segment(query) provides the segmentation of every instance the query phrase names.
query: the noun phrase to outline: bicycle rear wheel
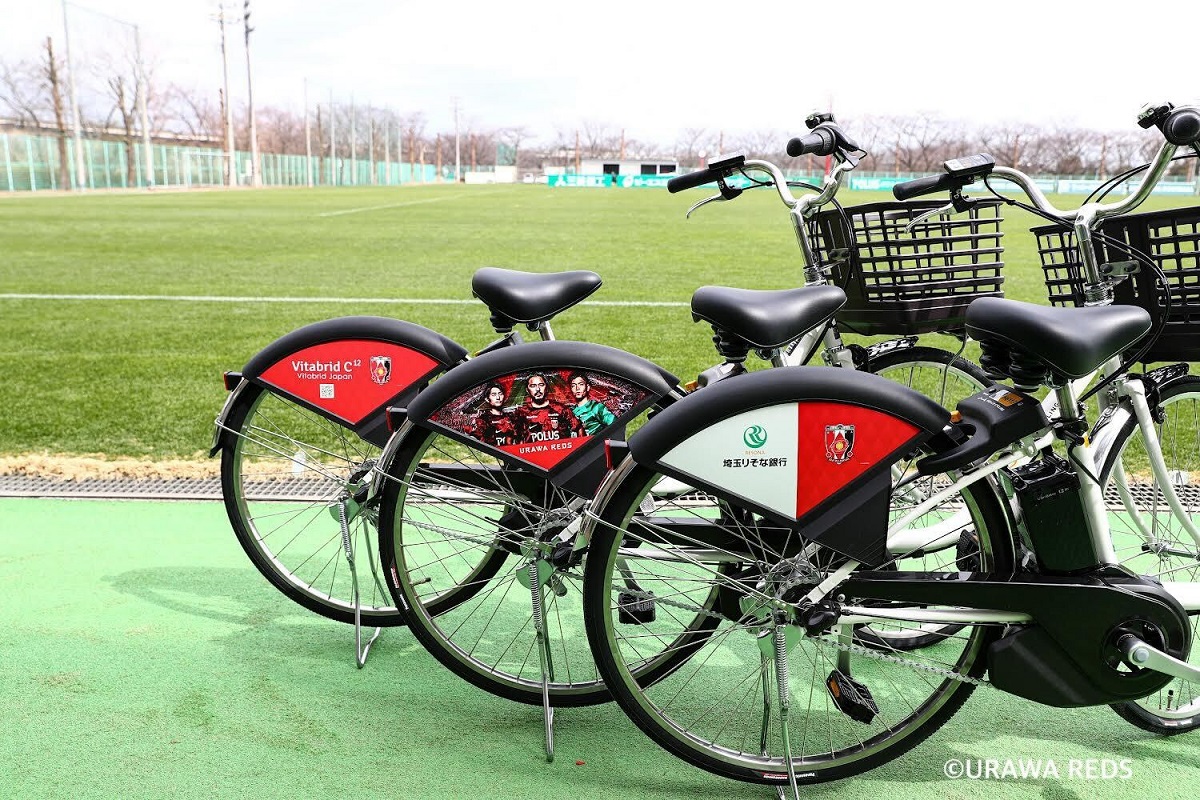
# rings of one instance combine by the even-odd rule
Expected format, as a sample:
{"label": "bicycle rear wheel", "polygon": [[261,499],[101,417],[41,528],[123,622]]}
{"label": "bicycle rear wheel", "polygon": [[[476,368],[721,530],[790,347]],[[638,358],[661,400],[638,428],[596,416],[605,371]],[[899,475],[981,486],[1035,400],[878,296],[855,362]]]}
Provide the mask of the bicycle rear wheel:
{"label": "bicycle rear wheel", "polygon": [[[375,512],[365,504],[367,483],[380,455],[379,448],[355,436],[353,432],[256,385],[246,383],[228,415],[222,437],[221,486],[225,507],[236,537],[253,564],[276,589],[305,608],[340,622],[354,624],[353,580],[345,551],[348,543],[355,555],[362,624],[389,627],[403,623],[378,569]],[[339,506],[347,499],[349,543],[343,535]]]}
{"label": "bicycle rear wheel", "polygon": [[[661,478],[652,469],[625,462],[605,499],[598,501],[584,586],[587,629],[594,657],[606,682],[630,718],[659,745],[695,766],[738,780],[782,785],[788,779],[778,686],[786,685],[791,720],[790,753],[798,781],[808,783],[851,776],[894,758],[929,736],[963,703],[984,671],[986,651],[998,632],[990,626],[970,625],[939,635],[939,641],[914,652],[877,643],[884,652],[856,644],[849,629],[806,636],[794,621],[798,599],[820,582],[839,561],[831,552],[810,544],[743,510],[665,501],[650,494]],[[997,498],[980,483],[964,490],[960,499],[971,511],[977,532],[976,572],[1011,570],[1012,550]],[[869,688],[879,711],[869,723],[858,722],[838,709],[826,683],[835,668]],[[637,677],[648,652],[655,655],[672,646],[689,660],[651,685]],[[702,638],[682,636],[678,622],[703,614],[718,626]],[[657,613],[637,619],[628,613],[630,594],[652,603]],[[774,648],[782,635],[783,656]]]}
{"label": "bicycle rear wheel", "polygon": [[[1106,491],[1113,542],[1119,562],[1137,574],[1149,575],[1165,583],[1200,583],[1200,547],[1168,505],[1150,465],[1144,438],[1139,427],[1132,424],[1108,458],[1113,476]],[[1163,386],[1159,400],[1163,420],[1154,427],[1172,485],[1192,526],[1200,527],[1200,379],[1188,376]],[[1120,716],[1142,729],[1163,734],[1175,734],[1200,728],[1200,684],[1176,678],[1150,697],[1112,706]],[[1193,614],[1191,663],[1199,663],[1200,616]]]}

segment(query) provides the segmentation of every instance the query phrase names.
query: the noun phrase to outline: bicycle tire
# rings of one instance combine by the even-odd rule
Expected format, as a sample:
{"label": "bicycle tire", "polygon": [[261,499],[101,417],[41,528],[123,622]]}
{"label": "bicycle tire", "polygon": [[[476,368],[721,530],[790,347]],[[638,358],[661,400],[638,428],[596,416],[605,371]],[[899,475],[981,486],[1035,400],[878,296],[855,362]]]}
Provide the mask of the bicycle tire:
{"label": "bicycle tire", "polygon": [[[1151,535],[1148,541],[1125,509],[1109,513],[1114,543],[1119,562],[1137,573],[1168,581],[1200,582],[1200,558],[1197,546],[1164,500],[1154,475],[1148,468],[1140,429],[1132,419],[1108,453],[1103,466],[1108,473],[1119,460],[1137,512]],[[1184,509],[1194,525],[1200,526],[1200,448],[1196,438],[1200,429],[1200,377],[1186,376],[1169,382],[1160,389],[1159,402],[1163,420],[1155,426],[1165,461]],[[1148,698],[1111,705],[1118,715],[1141,729],[1168,736],[1200,728],[1200,684],[1176,678]],[[1193,614],[1191,664],[1199,663],[1200,615]]]}
{"label": "bicycle tire", "polygon": [[[950,410],[961,400],[993,384],[981,367],[949,351],[925,346],[917,346],[882,353],[866,362],[865,370],[897,382],[922,393]],[[933,645],[958,629],[954,626],[930,625],[919,628],[906,627],[889,629],[876,625],[859,629],[854,636],[865,645],[882,649],[911,650]],[[935,549],[921,548],[917,554],[905,560],[903,568],[916,571],[958,571],[970,558],[972,530],[962,530],[952,549],[946,547]],[[907,484],[903,493],[893,497],[891,518],[893,522],[934,491],[945,480],[944,476],[930,476]],[[944,521],[935,510],[915,520],[910,527],[910,538],[916,542],[927,541],[933,534],[923,535],[919,529],[923,526],[929,529]],[[901,473],[906,475],[912,464],[901,466]]]}
{"label": "bicycle tire", "polygon": [[[349,484],[360,485],[378,460],[381,449],[357,437],[351,431],[257,385],[245,384],[229,413],[222,433],[221,486],[224,505],[236,538],[255,567],[282,594],[308,610],[343,623],[354,624],[353,585],[337,512],[340,497]],[[368,507],[351,514],[349,527],[357,564],[362,624],[379,627],[401,625],[404,621],[384,586],[378,564],[374,512]]]}
{"label": "bicycle tire", "polygon": [[[751,698],[759,685],[774,686],[774,669],[759,647],[762,631],[754,632],[756,569],[767,574],[769,567],[749,566],[741,584],[724,579],[698,556],[691,557],[681,549],[674,567],[667,567],[669,553],[641,560],[629,544],[640,539],[636,529],[648,525],[644,514],[638,526],[628,525],[638,514],[648,490],[659,478],[651,468],[625,462],[611,490],[597,509],[585,579],[585,616],[594,658],[615,698],[638,727],[663,748],[695,766],[726,777],[750,782],[783,785],[788,780],[778,724],[758,710],[765,702]],[[975,686],[948,676],[939,684],[926,673],[893,675],[893,680],[873,682],[881,713],[868,727],[830,710],[821,658],[813,655],[829,642],[819,634],[790,643],[790,661],[800,667],[791,672],[791,711],[804,746],[824,719],[828,727],[813,734],[815,753],[792,756],[799,783],[812,783],[848,777],[895,758],[933,733],[959,708]],[[721,616],[720,627],[695,649],[691,661],[657,684],[647,685],[636,678],[637,649],[622,640],[619,601],[614,604],[613,592],[641,570],[649,575],[646,581],[683,606],[694,596],[697,610]],[[1000,502],[986,481],[966,487],[962,495],[976,519],[981,541],[980,563],[1000,574],[1012,569],[1012,544]],[[944,662],[955,674],[975,679],[986,671],[986,648],[999,634],[993,627],[978,626],[966,634],[949,634],[941,645],[892,655],[930,665]],[[744,536],[746,553],[771,553],[771,547],[753,533],[746,514],[721,531],[733,541]],[[705,582],[742,595],[711,608],[704,605]],[[853,673],[868,681],[891,662],[860,656]],[[919,702],[903,697],[899,679],[916,677],[910,695],[924,697]],[[815,702],[818,708],[803,709],[805,702]],[[900,708],[900,717],[893,719],[892,708]]]}

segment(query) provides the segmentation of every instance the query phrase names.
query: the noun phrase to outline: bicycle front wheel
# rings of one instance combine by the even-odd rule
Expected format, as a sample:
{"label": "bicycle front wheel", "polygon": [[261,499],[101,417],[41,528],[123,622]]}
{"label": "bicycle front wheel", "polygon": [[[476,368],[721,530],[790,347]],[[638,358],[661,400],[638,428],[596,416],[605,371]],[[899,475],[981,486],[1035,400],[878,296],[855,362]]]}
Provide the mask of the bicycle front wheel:
{"label": "bicycle front wheel", "polygon": [[[1200,579],[1200,545],[1189,532],[1179,514],[1169,507],[1158,476],[1152,471],[1145,439],[1138,425],[1131,425],[1108,459],[1112,475],[1106,490],[1113,541],[1119,562],[1137,574],[1151,576],[1166,584],[1196,584]],[[1200,531],[1200,378],[1186,377],[1164,385],[1160,396],[1161,422],[1155,423],[1155,435],[1167,468],[1166,477],[1182,505],[1183,517]],[[1162,734],[1175,734],[1200,728],[1200,684],[1176,678],[1153,695],[1140,700],[1113,705],[1114,710],[1126,720],[1143,729]],[[1200,616],[1193,614],[1191,664],[1200,662],[1196,643],[1200,635]]]}
{"label": "bicycle front wheel", "polygon": [[[946,350],[918,346],[886,352],[868,361],[865,369],[923,394],[948,409],[954,409],[961,400],[993,384],[981,367]],[[971,553],[977,545],[970,517],[964,507],[944,504],[912,521],[907,529],[894,536],[891,550],[899,569],[911,571],[957,571],[970,568]],[[911,650],[937,643],[957,629],[953,626],[930,623],[923,625],[885,625],[881,623],[861,628],[854,634],[863,643],[870,646]],[[903,481],[903,488],[892,494],[891,521],[896,521],[948,483],[946,476],[942,475],[913,479],[914,465],[901,462],[893,471],[894,484]]]}
{"label": "bicycle front wheel", "polygon": [[[362,624],[392,627],[403,623],[378,569],[375,512],[363,503],[370,475],[380,456],[379,448],[355,436],[353,432],[256,385],[246,383],[228,416],[222,436],[221,486],[225,507],[236,537],[253,564],[276,589],[301,606],[336,621],[354,624],[354,582],[346,546],[354,557]],[[343,535],[341,505],[345,504],[348,536]]]}
{"label": "bicycle front wheel", "polygon": [[[796,622],[799,600],[839,564],[839,557],[743,509],[682,499],[668,501],[652,492],[662,479],[653,470],[626,462],[597,510],[585,578],[585,615],[593,654],[610,689],[630,718],[662,747],[694,765],[720,775],[752,782],[781,784],[787,781],[788,753],[799,782],[810,783],[851,776],[894,758],[929,736],[962,704],[985,669],[986,649],[998,632],[988,625],[965,625],[915,652],[887,647],[884,639],[874,649],[855,642],[850,626],[837,626],[809,637]],[[974,564],[979,573],[1011,569],[1012,551],[999,502],[989,489],[977,483],[951,500],[969,507],[979,535]],[[879,710],[869,721],[859,721],[840,709],[828,684],[834,670],[866,687]],[[648,658],[658,658],[669,647],[688,659],[652,684],[638,677]],[[684,628],[699,614],[717,626],[703,636],[688,635]],[[781,720],[786,704],[791,734],[786,738]],[[639,615],[629,611],[637,599],[645,603]]]}

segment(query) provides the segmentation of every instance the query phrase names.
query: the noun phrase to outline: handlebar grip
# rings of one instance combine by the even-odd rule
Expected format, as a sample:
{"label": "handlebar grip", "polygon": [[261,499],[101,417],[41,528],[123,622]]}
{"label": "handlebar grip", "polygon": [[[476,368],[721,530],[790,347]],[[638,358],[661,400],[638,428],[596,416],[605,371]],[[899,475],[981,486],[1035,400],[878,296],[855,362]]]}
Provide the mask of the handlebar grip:
{"label": "handlebar grip", "polygon": [[962,180],[950,174],[940,174],[898,183],[893,186],[893,194],[896,199],[901,201],[924,195],[957,188]]}
{"label": "handlebar grip", "polygon": [[678,176],[668,180],[667,187],[669,193],[675,193],[716,181],[721,177],[719,172],[707,168],[698,171]]}
{"label": "handlebar grip", "polygon": [[1173,110],[1162,124],[1162,130],[1166,139],[1173,145],[1187,145],[1200,142],[1200,112],[1196,108],[1184,106]]}
{"label": "handlebar grip", "polygon": [[787,144],[786,151],[788,156],[795,157],[802,155],[809,154],[824,156],[833,154],[837,145],[836,137],[833,132],[826,127],[822,125],[816,128],[809,134],[805,136],[792,138]]}

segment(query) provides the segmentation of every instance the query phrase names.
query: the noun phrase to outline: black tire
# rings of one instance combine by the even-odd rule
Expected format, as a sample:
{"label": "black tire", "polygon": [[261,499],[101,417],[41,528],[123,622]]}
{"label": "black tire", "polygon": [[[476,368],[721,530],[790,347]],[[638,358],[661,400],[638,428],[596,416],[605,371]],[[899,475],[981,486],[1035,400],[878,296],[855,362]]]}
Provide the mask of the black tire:
{"label": "black tire", "polygon": [[[221,489],[228,517],[238,540],[253,564],[275,588],[304,608],[342,623],[354,623],[353,587],[339,520],[331,513],[348,486],[363,487],[379,457],[380,448],[360,439],[351,431],[258,386],[247,383],[243,385],[222,431]],[[366,507],[349,522],[357,570],[363,625],[392,626],[403,624],[378,567],[374,510]]]}
{"label": "black tire", "polygon": [[[993,384],[981,367],[946,350],[922,346],[887,351],[869,360],[864,369],[923,393],[947,409],[953,410],[959,401]],[[865,645],[881,649],[913,650],[935,644],[960,629],[956,626],[931,624],[924,626],[868,626],[855,631],[855,637]],[[970,556],[974,531],[965,527],[939,537],[948,544],[941,547],[911,548],[911,553],[897,564],[900,569],[915,571],[958,571]],[[947,483],[945,476],[932,476],[906,483],[904,490],[892,497],[892,522]],[[928,542],[934,537],[934,526],[947,523],[939,509],[914,521],[910,531],[910,540],[917,543]],[[896,470],[897,477],[907,477],[913,465],[901,463]],[[894,552],[897,557],[905,554]]]}
{"label": "black tire", "polygon": [[[756,533],[753,514],[733,514],[720,521],[707,513],[697,518],[723,546],[696,547],[671,531],[684,530],[678,520],[691,512],[685,507],[659,512],[672,520],[656,533],[641,509],[646,493],[660,479],[652,469],[626,461],[597,500],[584,588],[587,629],[594,656],[607,685],[630,718],[661,747],[694,765],[718,775],[755,783],[784,784],[787,780],[776,707],[764,722],[763,705],[775,689],[774,666],[762,646],[764,632],[771,631],[765,586],[772,580],[798,582],[779,597],[789,604],[837,562],[797,547],[772,563],[779,542]],[[999,635],[995,628],[982,625],[944,636],[941,643],[914,652],[898,650],[881,659],[865,647],[835,647],[835,634],[789,637],[793,761],[799,782],[812,783],[852,776],[897,757],[936,731],[965,701],[975,684],[895,662],[900,659],[974,679],[985,672],[987,647]],[[656,597],[670,599],[675,614],[701,613],[719,617],[719,627],[689,649],[690,660],[653,686],[637,678],[640,642],[652,635],[671,640],[670,616],[636,626],[622,620],[618,598],[631,579],[657,588]],[[1012,567],[1012,544],[1002,508],[988,481],[965,488],[960,498],[971,510],[979,535],[982,572],[1007,573]],[[830,663],[827,653],[849,651],[847,668],[873,691],[881,713],[866,726],[834,710],[824,683]],[[640,558],[639,539],[648,547],[647,558]],[[713,589],[722,594],[718,603],[710,603]]]}
{"label": "black tire", "polygon": [[[1137,425],[1130,421],[1101,464],[1111,477],[1105,494],[1110,506],[1110,527],[1118,562],[1136,573],[1167,582],[1200,582],[1200,560],[1196,543],[1168,506],[1149,467],[1143,438]],[[1165,463],[1172,474],[1174,488],[1193,526],[1200,526],[1200,378],[1187,376],[1168,383],[1161,389],[1159,406],[1163,421],[1155,427]],[[1112,705],[1117,714],[1139,728],[1159,734],[1172,735],[1200,728],[1200,684],[1177,678],[1148,698]],[[1200,616],[1192,614],[1192,647],[1188,662],[1200,664]],[[1130,501],[1136,509],[1143,526],[1138,528],[1126,506]],[[1118,485],[1124,483],[1129,501],[1122,500]]]}

